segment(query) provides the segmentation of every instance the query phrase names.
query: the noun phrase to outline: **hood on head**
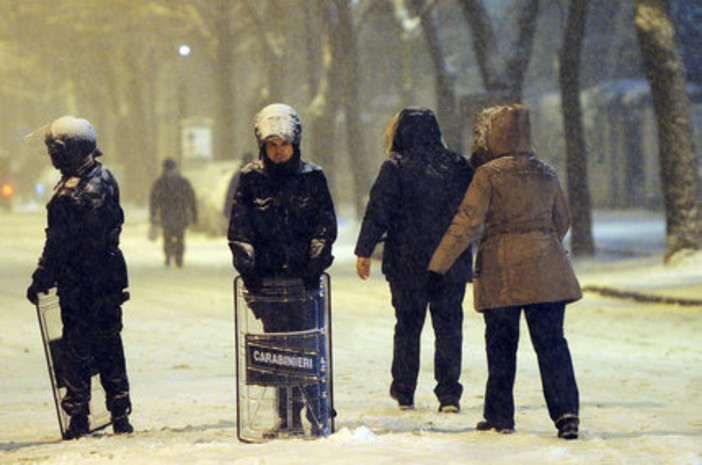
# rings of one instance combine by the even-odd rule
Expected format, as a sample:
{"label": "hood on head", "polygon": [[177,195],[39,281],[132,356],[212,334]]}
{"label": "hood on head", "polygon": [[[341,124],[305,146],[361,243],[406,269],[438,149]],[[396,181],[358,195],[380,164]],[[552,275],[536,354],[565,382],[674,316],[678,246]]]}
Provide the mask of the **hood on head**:
{"label": "hood on head", "polygon": [[495,158],[512,153],[533,153],[531,138],[529,111],[527,107],[518,104],[495,106],[483,109],[477,118],[473,128],[473,140],[471,146],[471,164],[475,168]]}
{"label": "hood on head", "polygon": [[434,113],[430,110],[426,108],[407,108],[400,112],[397,117],[391,151],[395,153],[406,153],[415,148],[424,148],[443,147],[442,137],[438,122]]}
{"label": "hood on head", "polygon": [[169,171],[177,169],[177,163],[174,159],[169,157],[170,158],[167,158],[163,161],[162,166],[164,170]]}

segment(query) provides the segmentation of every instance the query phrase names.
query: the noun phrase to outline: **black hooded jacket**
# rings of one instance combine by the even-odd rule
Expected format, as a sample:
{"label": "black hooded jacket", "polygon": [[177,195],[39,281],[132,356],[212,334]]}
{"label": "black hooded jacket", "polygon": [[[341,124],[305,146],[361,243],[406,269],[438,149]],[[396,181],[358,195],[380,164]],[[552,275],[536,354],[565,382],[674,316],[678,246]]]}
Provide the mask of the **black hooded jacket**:
{"label": "black hooded jacket", "polygon": [[[433,112],[426,109],[406,109],[400,113],[394,134],[392,147],[393,155],[383,163],[372,189],[354,253],[360,257],[370,257],[376,245],[385,237],[382,262],[382,270],[389,281],[409,287],[422,287],[427,281],[427,268],[432,255],[451,222],[474,174],[465,157],[447,150],[441,141],[441,133]],[[472,259],[469,247],[445,275],[445,282],[464,283],[472,279]]]}
{"label": "black hooded jacket", "polygon": [[52,198],[47,205],[48,223],[45,246],[38,267],[33,276],[34,281],[40,283],[39,289],[51,287],[55,283],[63,302],[72,303],[98,298],[108,298],[118,304],[124,300],[123,290],[128,287],[126,262],[118,245],[124,217],[120,202],[118,185],[111,173],[96,161],[91,161],[71,177],[65,176],[58,185]]}
{"label": "black hooded jacket", "polygon": [[295,145],[293,158],[285,164],[269,163],[263,151],[260,159],[247,165],[242,169],[240,179],[233,198],[228,234],[228,239],[235,267],[244,279],[247,287],[260,278],[279,276],[301,278],[311,285],[318,284],[319,275],[332,263],[332,245],[337,235],[337,225],[333,202],[321,167],[300,159],[299,147]]}

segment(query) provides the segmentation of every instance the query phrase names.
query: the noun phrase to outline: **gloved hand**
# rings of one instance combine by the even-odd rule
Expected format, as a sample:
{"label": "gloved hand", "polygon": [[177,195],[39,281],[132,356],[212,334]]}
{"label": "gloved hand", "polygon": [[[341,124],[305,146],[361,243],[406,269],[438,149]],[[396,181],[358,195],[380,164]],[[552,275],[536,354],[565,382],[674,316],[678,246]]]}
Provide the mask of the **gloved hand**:
{"label": "gloved hand", "polygon": [[44,268],[40,267],[32,274],[32,282],[28,288],[26,294],[27,299],[33,304],[36,305],[38,301],[38,293],[47,293],[49,289],[53,286],[54,280]]}
{"label": "gloved hand", "polygon": [[33,283],[27,288],[26,295],[27,299],[33,304],[36,305],[38,302],[38,292],[36,288]]}
{"label": "gloved hand", "polygon": [[316,256],[308,261],[302,276],[305,289],[308,290],[318,290],[320,287],[320,279],[323,272],[328,265],[321,256]]}
{"label": "gloved hand", "polygon": [[263,286],[262,278],[255,273],[247,273],[246,275],[242,274],[242,278],[245,286],[248,291],[252,294],[259,294]]}
{"label": "gloved hand", "polygon": [[443,291],[445,283],[444,282],[444,276],[440,274],[433,271],[429,271],[427,281],[427,288],[429,296],[433,298],[439,295]]}
{"label": "gloved hand", "polygon": [[307,273],[303,278],[303,283],[306,290],[311,291],[318,290],[320,287],[320,282],[321,274],[317,273]]}

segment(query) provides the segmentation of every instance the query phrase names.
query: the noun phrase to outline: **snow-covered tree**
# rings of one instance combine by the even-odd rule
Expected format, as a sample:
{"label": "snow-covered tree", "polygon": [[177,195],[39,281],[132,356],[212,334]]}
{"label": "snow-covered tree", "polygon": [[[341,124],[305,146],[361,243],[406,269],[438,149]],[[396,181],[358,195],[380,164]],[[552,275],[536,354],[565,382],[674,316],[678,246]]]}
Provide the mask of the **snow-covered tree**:
{"label": "snow-covered tree", "polygon": [[689,99],[686,93],[685,73],[677,43],[675,29],[670,17],[670,6],[668,0],[637,0],[635,22],[640,43],[645,73],[650,85],[653,104],[657,120],[658,132],[660,172],[664,197],[667,237],[665,255],[666,262],[680,252],[700,249],[702,245],[700,224],[700,185],[698,165],[694,150]]}

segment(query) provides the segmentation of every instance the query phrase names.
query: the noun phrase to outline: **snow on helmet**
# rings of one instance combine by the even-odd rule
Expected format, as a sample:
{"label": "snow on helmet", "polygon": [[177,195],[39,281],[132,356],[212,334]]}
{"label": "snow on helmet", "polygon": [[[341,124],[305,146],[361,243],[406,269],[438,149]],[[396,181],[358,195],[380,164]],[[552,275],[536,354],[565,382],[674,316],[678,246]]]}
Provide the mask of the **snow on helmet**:
{"label": "snow on helmet", "polygon": [[86,148],[90,148],[90,152],[94,151],[97,146],[97,141],[95,137],[95,130],[88,120],[69,115],[63,116],[53,121],[49,127],[46,137],[59,140],[73,139],[84,143]]}
{"label": "snow on helmet", "polygon": [[285,104],[276,103],[264,107],[256,116],[254,123],[254,130],[259,146],[263,146],[268,140],[277,137],[290,141],[294,145],[300,145],[302,127],[300,119],[295,109]]}

